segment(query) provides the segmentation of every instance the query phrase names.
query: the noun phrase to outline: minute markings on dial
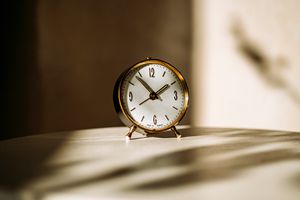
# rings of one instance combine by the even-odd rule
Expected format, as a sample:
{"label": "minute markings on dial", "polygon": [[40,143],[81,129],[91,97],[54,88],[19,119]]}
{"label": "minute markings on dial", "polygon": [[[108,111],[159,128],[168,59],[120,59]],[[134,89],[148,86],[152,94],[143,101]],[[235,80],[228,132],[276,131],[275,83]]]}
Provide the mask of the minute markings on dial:
{"label": "minute markings on dial", "polygon": [[165,76],[166,72],[165,70],[162,76],[163,78]]}
{"label": "minute markings on dial", "polygon": [[139,77],[144,77],[142,75],[138,70],[138,74],[141,76]]}
{"label": "minute markings on dial", "polygon": [[178,110],[178,108],[174,106],[171,106],[176,110]]}
{"label": "minute markings on dial", "polygon": [[172,85],[176,83],[177,82],[175,81],[170,84]]}
{"label": "minute markings on dial", "polygon": [[131,112],[135,110],[137,108],[135,107],[130,110]]}
{"label": "minute markings on dial", "polygon": [[169,122],[169,119],[167,115],[165,115],[165,117]]}

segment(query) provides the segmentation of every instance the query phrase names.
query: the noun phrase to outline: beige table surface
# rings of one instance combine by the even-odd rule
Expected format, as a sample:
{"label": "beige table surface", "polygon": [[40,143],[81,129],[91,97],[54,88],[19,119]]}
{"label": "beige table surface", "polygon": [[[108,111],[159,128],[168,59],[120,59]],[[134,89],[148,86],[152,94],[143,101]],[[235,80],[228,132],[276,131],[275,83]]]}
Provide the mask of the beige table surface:
{"label": "beige table surface", "polygon": [[171,133],[167,133],[146,137],[136,133],[131,141],[126,144],[124,135],[128,129],[123,127],[94,129],[45,134],[0,141],[0,199],[22,199],[26,200],[45,199],[49,200],[58,199],[66,200],[101,199],[113,200],[126,199],[136,200],[145,199],[154,200],[167,199],[177,200],[188,199],[214,200],[221,199],[240,200],[245,199],[300,200],[300,133],[275,131],[217,128],[191,128],[183,125],[179,129],[183,136],[179,141]]}

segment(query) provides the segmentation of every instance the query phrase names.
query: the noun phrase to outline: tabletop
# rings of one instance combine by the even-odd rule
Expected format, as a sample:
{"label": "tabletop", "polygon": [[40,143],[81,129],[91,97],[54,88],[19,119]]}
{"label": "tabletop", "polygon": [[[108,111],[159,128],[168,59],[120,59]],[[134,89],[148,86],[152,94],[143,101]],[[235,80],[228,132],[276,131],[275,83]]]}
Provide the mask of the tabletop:
{"label": "tabletop", "polygon": [[244,199],[300,200],[300,133],[295,132],[228,128],[203,128],[184,126],[177,127],[183,137],[178,139],[170,132],[153,135],[146,137],[135,132],[132,140],[126,142],[125,135],[129,128],[121,127],[81,130],[43,134],[0,141],[0,199],[49,200],[65,199],[80,200],[106,199],[111,200],[128,199],[132,200],[143,199],[170,199],[174,200],[191,199],[213,200],[218,199]]}

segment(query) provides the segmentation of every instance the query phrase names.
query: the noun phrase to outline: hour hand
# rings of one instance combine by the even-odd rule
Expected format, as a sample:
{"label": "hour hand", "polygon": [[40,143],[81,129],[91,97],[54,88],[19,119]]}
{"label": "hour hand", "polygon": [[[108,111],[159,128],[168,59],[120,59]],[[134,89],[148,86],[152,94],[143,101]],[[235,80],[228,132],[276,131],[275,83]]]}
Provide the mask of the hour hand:
{"label": "hour hand", "polygon": [[156,92],[156,95],[160,95],[161,94],[169,88],[170,88],[170,85],[168,84],[166,84]]}

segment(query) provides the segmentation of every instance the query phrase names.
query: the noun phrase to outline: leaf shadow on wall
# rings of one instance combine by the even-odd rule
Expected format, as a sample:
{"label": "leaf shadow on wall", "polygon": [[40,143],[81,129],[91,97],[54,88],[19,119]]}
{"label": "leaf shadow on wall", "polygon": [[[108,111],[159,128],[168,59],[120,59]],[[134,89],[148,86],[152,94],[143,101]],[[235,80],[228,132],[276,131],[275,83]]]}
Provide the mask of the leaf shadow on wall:
{"label": "leaf shadow on wall", "polygon": [[285,92],[293,102],[294,101],[300,108],[300,95],[296,89],[300,86],[298,87],[284,77],[282,72],[288,71],[290,67],[287,59],[284,55],[280,55],[274,58],[271,57],[266,50],[251,38],[247,33],[241,22],[235,20],[232,24],[231,30],[235,40],[237,48],[239,52],[247,61],[251,63],[251,65],[265,82],[265,83],[274,88],[285,91]]}

